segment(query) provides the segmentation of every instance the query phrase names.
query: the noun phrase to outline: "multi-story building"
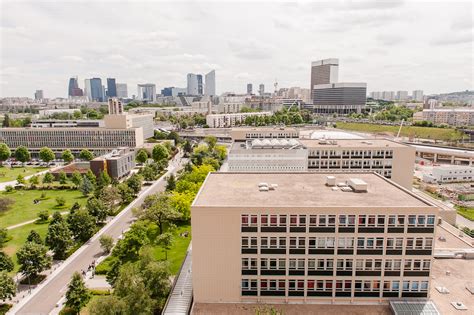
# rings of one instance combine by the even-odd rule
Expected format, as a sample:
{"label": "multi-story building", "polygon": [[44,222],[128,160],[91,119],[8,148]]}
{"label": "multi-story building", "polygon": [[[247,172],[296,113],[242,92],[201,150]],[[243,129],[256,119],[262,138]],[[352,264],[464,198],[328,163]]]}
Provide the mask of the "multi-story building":
{"label": "multi-story building", "polygon": [[76,77],[71,77],[69,80],[68,91],[68,95],[69,97],[76,96],[75,94],[77,89],[79,88],[78,83],[78,78]]}
{"label": "multi-story building", "polygon": [[382,94],[382,99],[386,101],[390,101],[394,100],[394,97],[395,95],[394,91],[383,91]]}
{"label": "multi-story building", "polygon": [[138,84],[137,87],[138,98],[143,101],[151,102],[155,102],[156,100],[156,86],[157,85],[148,83],[146,84]]}
{"label": "multi-story building", "polygon": [[312,62],[311,67],[311,84],[310,88],[311,92],[311,98],[313,98],[313,90],[315,85],[322,85],[334,83],[338,83],[338,75],[339,59],[335,58],[320,60]]}
{"label": "multi-story building", "polygon": [[397,91],[396,98],[398,100],[403,101],[408,100],[408,91]]}
{"label": "multi-story building", "polygon": [[259,87],[259,94],[260,96],[264,96],[265,92],[265,88],[264,84],[260,84]]}
{"label": "multi-story building", "polygon": [[161,90],[161,92],[162,96],[167,97],[173,96],[171,97],[183,96],[187,94],[187,89],[185,88],[169,87],[167,87]]}
{"label": "multi-story building", "polygon": [[215,96],[216,94],[216,83],[215,70],[213,70],[211,71],[205,75],[205,91],[204,95],[211,96]]}
{"label": "multi-story building", "polygon": [[474,168],[471,166],[457,166],[452,165],[448,166],[439,166],[433,167],[431,174],[424,174],[422,179],[426,182],[435,183],[465,182],[470,182],[474,181]]}
{"label": "multi-story building", "polygon": [[113,98],[109,98],[108,101],[108,113],[111,114],[124,114],[123,107],[121,100],[115,97]]}
{"label": "multi-story building", "polygon": [[247,86],[247,94],[250,95],[252,94],[253,87],[251,83],[248,83]]}
{"label": "multi-story building", "polygon": [[108,175],[114,179],[119,179],[129,174],[131,170],[135,167],[135,152],[126,147],[112,150],[111,152],[102,156],[95,158],[90,161],[90,168],[97,177],[102,172],[107,171]]}
{"label": "multi-story building", "polygon": [[414,100],[419,102],[423,101],[424,93],[423,95],[423,90],[414,90],[412,94],[413,101]]}
{"label": "multi-story building", "polygon": [[114,78],[107,78],[107,94],[105,94],[109,97],[117,97],[117,92],[116,79]]}
{"label": "multi-story building", "polygon": [[351,304],[388,303],[390,299],[413,298],[427,299],[429,295],[435,233],[438,209],[409,191],[375,173],[345,174],[277,173],[221,173],[209,174],[192,204],[193,248],[193,303],[242,303],[309,304],[314,303]]}
{"label": "multi-story building", "polygon": [[[260,134],[238,129],[234,129],[231,134],[234,142],[228,157],[229,171],[239,171],[252,172],[271,171],[276,172],[296,170],[304,158],[306,164],[305,171],[316,172],[349,172],[372,171],[392,180],[398,184],[408,189],[412,186],[415,157],[415,148],[389,140],[381,139],[372,139],[316,140],[302,139],[294,140],[293,144],[287,147],[283,146],[280,142],[267,140],[264,145],[253,146],[250,139],[267,138],[282,138],[274,135],[286,135],[285,131],[277,131],[263,133],[259,130]],[[261,161],[272,161],[272,168],[263,168]],[[297,152],[289,152],[279,153],[283,150],[291,149],[298,148]],[[286,145],[292,141],[286,138]],[[278,158],[282,159],[278,164]]]}
{"label": "multi-story building", "polygon": [[86,96],[88,100],[89,101],[93,101],[92,96],[92,92],[91,79],[85,79],[84,92],[84,96]]}
{"label": "multi-story building", "polygon": [[244,102],[229,102],[223,103],[225,102],[219,102],[219,103],[217,106],[218,109],[218,113],[239,113],[244,106],[245,106]]}
{"label": "multi-story building", "polygon": [[315,112],[325,114],[341,114],[360,113],[366,108],[366,94],[367,87],[366,83],[335,83],[331,84],[322,84],[313,86],[313,108]]}
{"label": "multi-story building", "polygon": [[40,101],[44,99],[44,97],[43,90],[36,90],[36,93],[35,91],[34,96],[35,100],[36,100]]}
{"label": "multi-story building", "polygon": [[150,138],[154,136],[154,118],[153,114],[110,114],[104,116],[104,122],[105,128],[112,129],[134,129],[141,128],[144,139]]}
{"label": "multi-story building", "polygon": [[128,98],[128,93],[127,84],[125,83],[116,83],[116,85],[117,97],[122,98]]}
{"label": "multi-story building", "polygon": [[[203,95],[203,83],[202,76],[203,75],[199,74],[188,73],[187,78],[187,94],[190,95]],[[215,86],[215,81],[214,83],[214,88]]]}
{"label": "multi-story building", "polygon": [[259,117],[270,116],[273,114],[270,112],[250,112],[246,113],[241,113],[219,114],[212,114],[206,116],[206,124],[211,128],[220,128],[233,127],[244,122],[247,117],[257,116]]}
{"label": "multi-story building", "polygon": [[90,100],[93,101],[103,102],[104,100],[104,90],[102,84],[102,82],[100,78],[93,78],[89,80],[90,88]]}
{"label": "multi-story building", "polygon": [[231,137],[233,141],[243,141],[251,139],[295,139],[299,138],[299,131],[294,128],[280,128],[264,127],[259,128],[236,128],[231,130]]}
{"label": "multi-story building", "polygon": [[436,125],[441,124],[446,124],[454,126],[474,126],[474,108],[460,107],[458,108],[439,108],[423,109],[422,113],[414,116],[414,121],[429,121]]}
{"label": "multi-story building", "polygon": [[100,128],[86,128],[64,127],[62,128],[0,128],[0,141],[4,142],[12,149],[22,146],[27,147],[33,155],[37,155],[42,147],[49,147],[58,154],[68,148],[75,154],[79,154],[82,149],[88,149],[92,151],[97,155],[105,154],[118,147],[126,147],[135,148],[143,145],[144,141],[143,128],[116,129]]}
{"label": "multi-story building", "polygon": [[61,128],[65,127],[88,128],[95,128],[104,127],[104,120],[63,120],[57,119],[59,120],[49,119],[40,119],[32,121],[30,128]]}

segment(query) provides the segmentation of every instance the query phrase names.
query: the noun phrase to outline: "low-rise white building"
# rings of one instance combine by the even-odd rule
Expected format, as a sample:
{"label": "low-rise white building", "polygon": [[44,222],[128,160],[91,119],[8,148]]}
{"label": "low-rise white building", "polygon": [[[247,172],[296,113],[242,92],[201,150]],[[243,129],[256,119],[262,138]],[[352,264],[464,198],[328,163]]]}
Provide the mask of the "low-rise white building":
{"label": "low-rise white building", "polygon": [[423,175],[423,181],[430,183],[440,183],[461,182],[465,182],[474,181],[474,168],[469,166],[441,166],[439,167],[434,167],[431,174],[427,174]]}
{"label": "low-rise white building", "polygon": [[414,121],[420,121],[422,120],[429,121],[437,125],[440,124],[446,124],[454,126],[470,126],[474,125],[474,108],[467,108],[462,107],[458,108],[442,108],[424,109],[421,115],[419,114],[414,116]]}
{"label": "low-rise white building", "polygon": [[250,112],[246,113],[218,114],[206,115],[206,124],[211,128],[218,128],[233,127],[237,124],[243,123],[247,117],[255,116],[262,117],[266,116],[270,116],[273,114],[270,112]]}

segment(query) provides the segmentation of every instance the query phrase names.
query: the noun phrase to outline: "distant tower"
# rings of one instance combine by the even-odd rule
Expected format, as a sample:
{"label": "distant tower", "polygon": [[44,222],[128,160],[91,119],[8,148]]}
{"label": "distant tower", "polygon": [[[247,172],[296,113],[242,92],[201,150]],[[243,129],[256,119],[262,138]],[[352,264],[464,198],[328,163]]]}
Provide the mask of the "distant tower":
{"label": "distant tower", "polygon": [[311,67],[311,84],[310,89],[311,97],[313,100],[313,91],[315,85],[327,84],[336,83],[338,82],[338,74],[339,60],[335,58],[327,59],[312,62]]}
{"label": "distant tower", "polygon": [[77,77],[72,77],[69,79],[68,92],[68,97],[75,96],[75,91],[79,88],[78,85],[78,81]]}
{"label": "distant tower", "polygon": [[205,91],[204,95],[213,96],[217,95],[216,94],[216,85],[215,70],[213,70],[211,71],[205,75]]}
{"label": "distant tower", "polygon": [[260,84],[259,87],[259,95],[262,96],[263,96],[265,91],[264,84]]}
{"label": "distant tower", "polygon": [[275,79],[274,88],[275,95],[277,93],[278,89],[278,84],[277,79]]}
{"label": "distant tower", "polygon": [[108,101],[108,110],[109,114],[113,115],[114,114],[123,114],[123,108],[122,103],[120,100],[120,99],[113,97],[115,98],[109,98]]}
{"label": "distant tower", "polygon": [[248,83],[247,86],[247,94],[250,95],[252,94],[253,87],[251,83]]}
{"label": "distant tower", "polygon": [[34,93],[35,99],[36,100],[42,100],[44,98],[43,91],[44,90],[36,90],[35,95]]}
{"label": "distant tower", "polygon": [[107,96],[110,97],[117,97],[117,89],[116,82],[115,78],[107,78]]}

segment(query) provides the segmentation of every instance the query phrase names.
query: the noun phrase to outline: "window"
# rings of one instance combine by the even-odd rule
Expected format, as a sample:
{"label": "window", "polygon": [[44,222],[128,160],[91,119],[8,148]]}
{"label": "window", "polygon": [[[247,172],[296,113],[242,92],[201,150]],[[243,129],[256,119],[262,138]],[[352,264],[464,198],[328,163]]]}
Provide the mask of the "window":
{"label": "window", "polygon": [[286,270],[286,259],[282,258],[261,258],[260,263],[261,270]]}
{"label": "window", "polygon": [[255,258],[242,258],[242,269],[245,270],[256,270],[257,268],[257,259]]}
{"label": "window", "polygon": [[285,280],[262,279],[261,279],[260,282],[260,289],[263,291],[275,291],[280,290],[284,291],[285,289]]}
{"label": "window", "polygon": [[304,280],[289,280],[288,283],[288,287],[289,291],[304,291]]}
{"label": "window", "polygon": [[261,215],[260,218],[261,226],[264,227],[268,226],[268,215]]}
{"label": "window", "polygon": [[339,237],[338,240],[338,248],[341,249],[353,249],[354,247],[354,238],[352,237]]}
{"label": "window", "polygon": [[316,269],[319,271],[332,271],[333,269],[333,259],[319,259],[313,260],[315,259],[310,259],[308,262],[308,268],[313,270]]}
{"label": "window", "polygon": [[252,249],[257,249],[257,238],[255,237],[242,237],[241,241],[242,247],[242,248],[247,249],[251,248]]}
{"label": "window", "polygon": [[417,238],[407,238],[407,243],[406,248],[409,250],[417,249],[418,250],[422,249],[425,250],[432,250],[433,238],[427,238],[419,237]]}
{"label": "window", "polygon": [[358,292],[376,292],[380,291],[380,281],[378,280],[356,280],[355,283],[355,291]]}
{"label": "window", "polygon": [[356,262],[356,270],[361,271],[380,271],[382,268],[382,260],[380,259],[357,259]]}
{"label": "window", "polygon": [[428,281],[424,281],[412,280],[410,281],[403,281],[403,285],[402,288],[404,292],[426,292],[428,289]]}
{"label": "window", "polygon": [[293,249],[304,249],[306,248],[305,243],[305,237],[290,237],[290,248]]}
{"label": "window", "polygon": [[346,227],[354,227],[355,225],[355,215],[339,215],[339,226]]}
{"label": "window", "polygon": [[362,237],[359,237],[357,241],[357,245],[358,249],[382,249],[383,247],[383,238],[376,238],[370,237],[366,238]]}
{"label": "window", "polygon": [[246,291],[251,290],[257,290],[257,280],[251,279],[242,279],[242,290]]}
{"label": "window", "polygon": [[430,260],[406,259],[404,262],[404,270],[409,271],[429,271],[430,269],[431,262]]}
{"label": "window", "polygon": [[241,226],[244,227],[256,227],[258,222],[258,217],[257,215],[253,215],[243,214],[245,215],[241,215]]}
{"label": "window", "polygon": [[387,238],[386,242],[387,246],[386,244],[387,249],[392,249],[401,250],[403,247],[403,238]]}
{"label": "window", "polygon": [[337,260],[337,264],[336,266],[338,271],[352,271],[353,267],[353,260],[351,259],[339,259]]}
{"label": "window", "polygon": [[333,249],[335,244],[335,238],[333,237],[310,237],[309,240],[309,248],[311,249],[320,248],[318,249],[323,249],[327,248],[329,249]]}
{"label": "window", "polygon": [[305,270],[305,260],[303,259],[290,259],[289,262],[289,270]]}
{"label": "window", "polygon": [[352,281],[350,280],[336,280],[336,291],[339,292],[351,291],[352,287]]}
{"label": "window", "polygon": [[399,259],[389,259],[385,261],[385,270],[388,271],[400,271],[401,267],[401,260]]}

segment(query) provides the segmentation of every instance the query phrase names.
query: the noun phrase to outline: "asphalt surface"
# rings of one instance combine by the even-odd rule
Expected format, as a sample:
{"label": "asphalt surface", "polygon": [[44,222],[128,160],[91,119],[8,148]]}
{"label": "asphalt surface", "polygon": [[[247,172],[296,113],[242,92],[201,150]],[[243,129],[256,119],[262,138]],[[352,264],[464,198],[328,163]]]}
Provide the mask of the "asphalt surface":
{"label": "asphalt surface", "polygon": [[164,191],[166,183],[165,177],[183,167],[186,161],[177,156],[177,161],[170,161],[169,171],[156,182],[145,190],[126,208],[90,240],[73,255],[61,265],[61,269],[49,276],[46,283],[33,291],[31,296],[24,305],[19,304],[12,308],[9,314],[33,315],[45,315],[50,313],[67,290],[67,286],[73,273],[77,271],[86,270],[91,262],[95,260],[103,254],[99,242],[99,236],[103,234],[111,235],[116,240],[133,222],[132,208],[140,206],[146,196],[157,192]]}

